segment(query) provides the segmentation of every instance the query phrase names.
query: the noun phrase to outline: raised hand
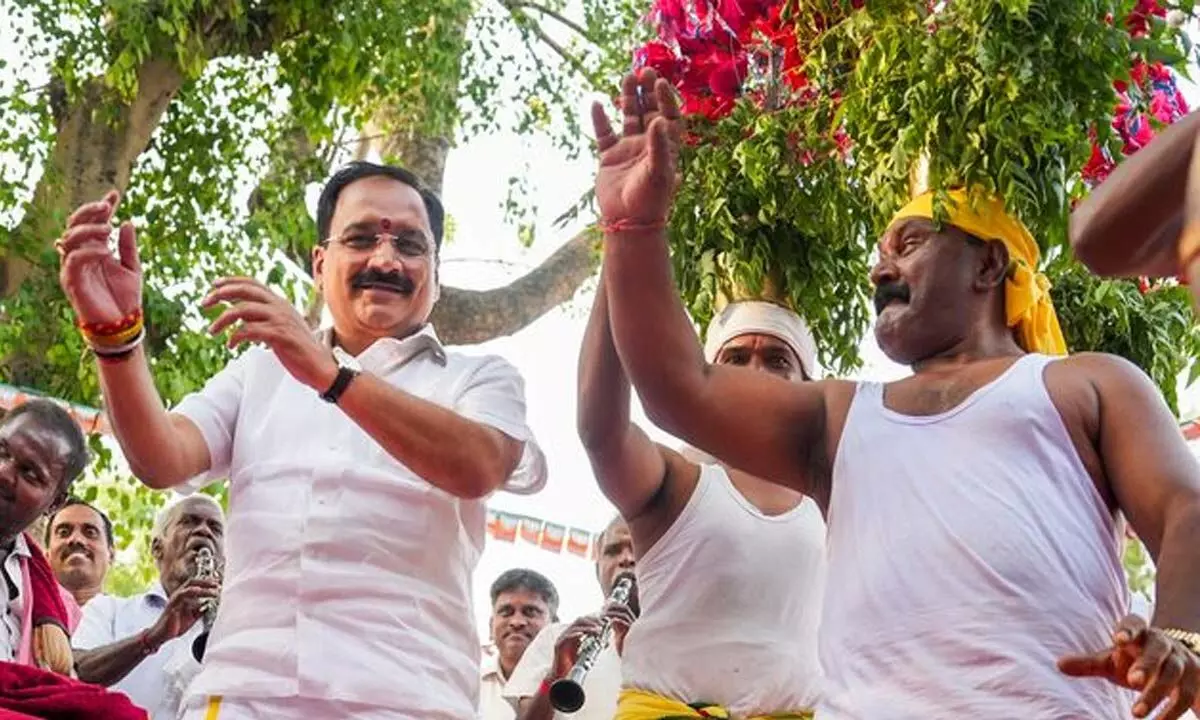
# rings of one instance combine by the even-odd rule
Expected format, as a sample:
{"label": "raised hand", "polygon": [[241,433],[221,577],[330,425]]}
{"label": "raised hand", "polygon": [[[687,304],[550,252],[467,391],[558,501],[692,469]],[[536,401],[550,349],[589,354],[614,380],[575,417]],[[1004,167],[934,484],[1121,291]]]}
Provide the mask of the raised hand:
{"label": "raised hand", "polygon": [[665,224],[678,183],[677,161],[680,132],[680,110],[672,86],[647,67],[638,75],[629,74],[624,78],[620,103],[623,116],[623,127],[620,137],[615,133],[601,104],[595,103],[592,108],[592,116],[600,157],[595,186],[596,199],[604,222],[612,227],[647,228]]}
{"label": "raised hand", "polygon": [[1144,619],[1130,614],[1118,623],[1111,646],[1098,652],[1064,657],[1057,662],[1060,672],[1075,677],[1097,677],[1129,689],[1141,691],[1133,707],[1134,717],[1147,717],[1167,700],[1167,707],[1155,717],[1161,720],[1174,720],[1196,704],[1200,689],[1200,658],[1159,630],[1148,627]]}
{"label": "raised hand", "polygon": [[103,200],[82,205],[70,216],[65,234],[54,243],[61,259],[60,282],[80,322],[87,324],[114,323],[142,306],[142,273],[137,250],[134,228],[129,221],[120,226],[116,255],[110,248],[109,240],[112,230],[111,222],[120,197],[116,190],[109,192]]}
{"label": "raised hand", "polygon": [[290,374],[300,382],[322,392],[328,389],[338,372],[337,364],[330,350],[319,343],[303,318],[290,303],[255,279],[242,277],[220,278],[201,304],[207,308],[222,302],[232,305],[210,325],[209,332],[215,335],[237,322],[241,324],[229,336],[227,343],[230,347],[247,342],[258,342],[270,348]]}

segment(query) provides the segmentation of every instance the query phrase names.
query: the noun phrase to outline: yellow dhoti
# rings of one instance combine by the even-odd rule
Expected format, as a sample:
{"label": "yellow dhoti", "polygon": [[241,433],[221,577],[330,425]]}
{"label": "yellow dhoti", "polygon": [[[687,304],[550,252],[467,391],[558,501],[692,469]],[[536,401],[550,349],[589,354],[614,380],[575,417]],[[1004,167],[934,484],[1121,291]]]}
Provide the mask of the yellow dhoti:
{"label": "yellow dhoti", "polygon": [[[623,689],[619,697],[618,706],[614,720],[692,720],[696,718],[713,718],[732,720],[730,713],[722,706],[705,703],[697,703],[687,704],[680,701],[639,690]],[[737,720],[811,720],[814,716],[810,710],[781,712]]]}

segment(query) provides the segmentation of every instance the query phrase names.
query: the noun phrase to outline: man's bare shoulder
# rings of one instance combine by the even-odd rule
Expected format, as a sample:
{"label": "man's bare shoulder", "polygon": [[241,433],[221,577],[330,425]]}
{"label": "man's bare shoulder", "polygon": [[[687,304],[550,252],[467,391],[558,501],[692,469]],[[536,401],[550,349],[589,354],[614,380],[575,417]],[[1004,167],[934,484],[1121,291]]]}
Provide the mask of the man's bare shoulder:
{"label": "man's bare shoulder", "polygon": [[1098,390],[1127,388],[1131,389],[1138,388],[1153,387],[1153,383],[1143,370],[1134,363],[1123,357],[1114,354],[1095,352],[1082,352],[1069,355],[1054,363],[1047,370],[1047,381],[1073,378],[1086,380]]}

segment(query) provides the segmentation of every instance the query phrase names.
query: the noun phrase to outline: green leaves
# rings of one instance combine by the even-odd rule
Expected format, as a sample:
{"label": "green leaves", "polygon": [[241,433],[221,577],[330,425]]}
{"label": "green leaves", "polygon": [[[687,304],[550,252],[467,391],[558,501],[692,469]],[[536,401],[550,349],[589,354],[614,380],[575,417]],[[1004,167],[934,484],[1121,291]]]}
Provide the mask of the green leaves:
{"label": "green leaves", "polygon": [[1046,268],[1052,284],[1051,292],[1069,348],[1073,352],[1096,351],[1119,355],[1138,365],[1155,381],[1171,409],[1178,413],[1177,390],[1180,376],[1200,371],[1200,331],[1197,327],[1190,293],[1186,287],[1170,283],[1145,291],[1135,281],[1098,279],[1063,253]]}

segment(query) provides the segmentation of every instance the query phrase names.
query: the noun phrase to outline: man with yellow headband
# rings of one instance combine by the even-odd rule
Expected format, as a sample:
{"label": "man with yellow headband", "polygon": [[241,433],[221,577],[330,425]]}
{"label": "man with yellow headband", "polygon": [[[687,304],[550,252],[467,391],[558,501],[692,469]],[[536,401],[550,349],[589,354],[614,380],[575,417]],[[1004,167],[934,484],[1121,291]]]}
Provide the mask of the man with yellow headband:
{"label": "man with yellow headband", "polygon": [[[826,693],[816,715],[824,720],[959,718],[1066,718],[1177,717],[1197,701],[1200,661],[1200,473],[1154,385],[1134,365],[1115,357],[1089,353],[1067,357],[1030,234],[995,201],[955,193],[944,197],[948,223],[936,223],[933,197],[918,198],[885,230],[871,278],[876,288],[876,340],[890,359],[911,366],[914,375],[889,384],[831,379],[798,384],[741,368],[706,364],[673,283],[664,227],[675,189],[680,112],[669,85],[647,71],[623,84],[624,134],[615,134],[601,106],[592,109],[600,157],[595,193],[606,233],[604,258],[612,332],[619,356],[651,419],[661,428],[745,472],[786,485],[815,499],[828,518],[828,574],[819,641]],[[1151,624],[1127,614],[1128,594],[1119,558],[1124,515],[1157,560],[1157,604]]]}

